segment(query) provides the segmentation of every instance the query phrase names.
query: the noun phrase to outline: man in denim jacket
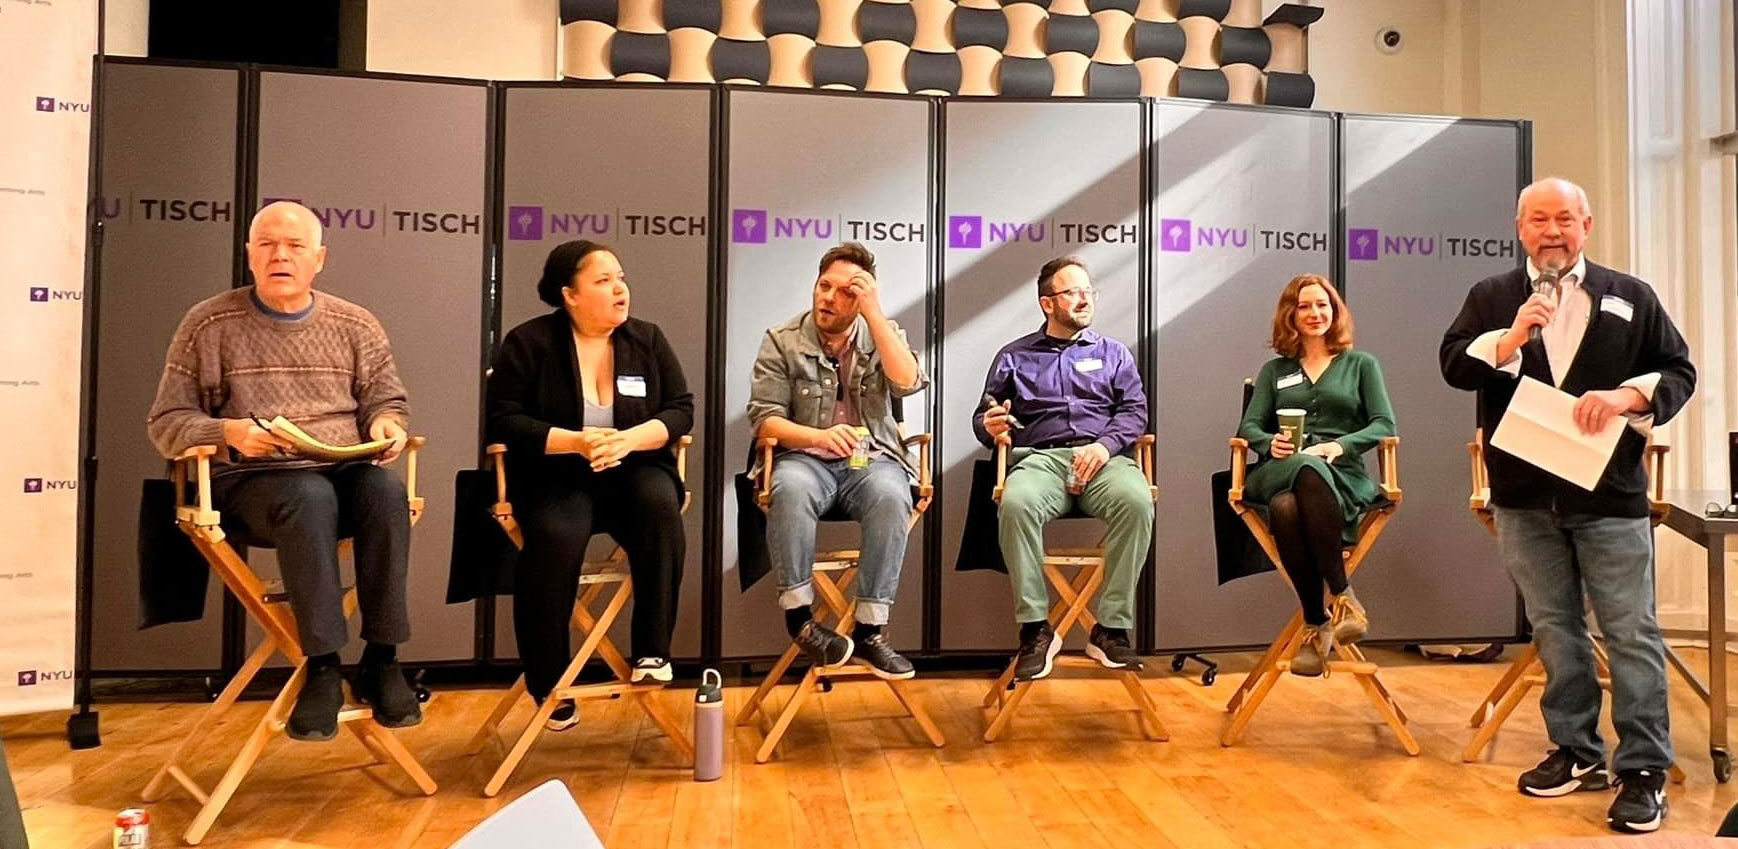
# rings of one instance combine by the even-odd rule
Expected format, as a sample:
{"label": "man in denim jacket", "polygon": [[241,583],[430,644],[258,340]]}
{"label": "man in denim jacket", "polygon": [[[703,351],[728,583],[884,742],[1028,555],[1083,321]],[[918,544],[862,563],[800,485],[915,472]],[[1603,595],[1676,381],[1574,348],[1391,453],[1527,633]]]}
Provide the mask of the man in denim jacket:
{"label": "man in denim jacket", "polygon": [[[767,331],[754,364],[748,413],[758,438],[776,438],[779,444],[772,472],[772,500],[767,519],[767,541],[789,634],[816,666],[840,667],[854,657],[884,679],[912,678],[912,663],[891,649],[883,632],[896,593],[905,552],[916,468],[905,451],[891,402],[924,389],[929,383],[901,328],[884,313],[872,254],[861,244],[850,242],[830,248],[820,260],[811,309]],[[836,507],[861,525],[862,537],[855,626],[851,636],[841,635],[812,619],[812,570],[818,518]],[[851,457],[862,442],[869,459],[865,467],[852,469]]]}

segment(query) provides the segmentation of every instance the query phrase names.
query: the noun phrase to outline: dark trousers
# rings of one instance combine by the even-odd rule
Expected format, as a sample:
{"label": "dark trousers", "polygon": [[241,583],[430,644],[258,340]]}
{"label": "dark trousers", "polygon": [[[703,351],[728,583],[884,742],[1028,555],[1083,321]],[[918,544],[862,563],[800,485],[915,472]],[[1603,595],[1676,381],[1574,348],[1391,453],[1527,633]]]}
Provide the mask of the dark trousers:
{"label": "dark trousers", "polygon": [[1323,594],[1323,586],[1337,595],[1346,592],[1348,582],[1343,558],[1341,537],[1343,520],[1339,504],[1330,484],[1318,473],[1306,466],[1298,471],[1291,489],[1275,496],[1269,503],[1269,523],[1285,569],[1299,598],[1304,619],[1308,625],[1321,625],[1328,621]]}
{"label": "dark trousers", "polygon": [[342,608],[343,590],[336,547],[340,538],[352,537],[361,634],[367,642],[397,645],[410,639],[406,594],[409,548],[409,509],[406,488],[398,476],[387,469],[367,463],[354,463],[332,468],[236,472],[213,479],[213,499],[227,529],[248,540],[275,548],[304,652],[310,656],[339,651],[349,640]]}
{"label": "dark trousers", "polygon": [[606,533],[621,546],[627,557],[634,587],[631,628],[633,657],[669,657],[685,551],[685,535],[681,517],[681,492],[668,471],[648,464],[628,464],[570,481],[547,481],[514,501],[514,511],[525,541],[517,563],[514,599],[515,633],[529,693],[541,703],[572,659],[570,622],[587,546],[594,532]]}

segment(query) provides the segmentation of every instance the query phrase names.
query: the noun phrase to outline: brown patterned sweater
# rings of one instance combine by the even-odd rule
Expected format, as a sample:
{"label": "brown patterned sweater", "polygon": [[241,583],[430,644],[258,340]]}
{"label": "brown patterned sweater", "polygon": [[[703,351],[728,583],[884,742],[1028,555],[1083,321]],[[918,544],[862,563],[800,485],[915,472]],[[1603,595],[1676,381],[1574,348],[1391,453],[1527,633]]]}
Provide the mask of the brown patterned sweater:
{"label": "brown patterned sweater", "polygon": [[[409,411],[405,388],[398,377],[385,330],[367,309],[319,290],[306,314],[293,320],[269,315],[252,296],[252,287],[225,291],[194,306],[183,319],[170,344],[157,394],[146,419],[149,436],[160,453],[171,458],[200,443],[224,446],[222,420],[283,416],[320,441],[336,446],[363,442],[369,424],[380,416],[391,416],[408,429]],[[287,468],[320,465],[314,461],[280,456],[247,460],[231,450],[219,453],[216,473],[247,468]]]}

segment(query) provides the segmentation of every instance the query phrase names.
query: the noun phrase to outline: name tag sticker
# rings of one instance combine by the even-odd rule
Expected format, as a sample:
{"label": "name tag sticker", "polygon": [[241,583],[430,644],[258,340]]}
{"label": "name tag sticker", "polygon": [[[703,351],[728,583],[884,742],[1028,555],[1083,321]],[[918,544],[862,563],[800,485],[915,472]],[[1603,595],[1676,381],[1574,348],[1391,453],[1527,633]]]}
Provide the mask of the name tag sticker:
{"label": "name tag sticker", "polygon": [[617,377],[616,384],[617,392],[623,396],[642,398],[647,396],[647,388],[645,378],[641,376],[622,375]]}
{"label": "name tag sticker", "polygon": [[1281,390],[1299,385],[1304,381],[1304,374],[1300,372],[1279,378],[1276,384],[1276,388]]}
{"label": "name tag sticker", "polygon": [[1602,298],[1601,311],[1615,315],[1626,321],[1631,321],[1633,317],[1633,305],[1624,299],[1608,294]]}
{"label": "name tag sticker", "polygon": [[1102,369],[1104,365],[1102,359],[1096,358],[1085,358],[1075,362],[1074,366],[1077,371],[1083,373],[1091,373]]}

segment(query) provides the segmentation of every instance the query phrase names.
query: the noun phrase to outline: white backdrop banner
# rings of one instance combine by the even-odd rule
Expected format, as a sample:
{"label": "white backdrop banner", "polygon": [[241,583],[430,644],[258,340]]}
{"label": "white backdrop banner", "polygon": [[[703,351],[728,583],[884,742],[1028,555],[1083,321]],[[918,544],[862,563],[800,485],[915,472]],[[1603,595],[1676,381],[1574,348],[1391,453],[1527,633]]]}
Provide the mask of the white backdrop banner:
{"label": "white backdrop banner", "polygon": [[76,623],[76,566],[81,342],[92,66],[97,40],[97,0],[0,0],[0,52],[7,72],[0,74],[0,343],[0,715],[66,709],[72,705]]}

